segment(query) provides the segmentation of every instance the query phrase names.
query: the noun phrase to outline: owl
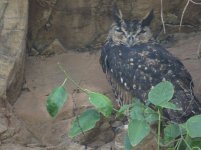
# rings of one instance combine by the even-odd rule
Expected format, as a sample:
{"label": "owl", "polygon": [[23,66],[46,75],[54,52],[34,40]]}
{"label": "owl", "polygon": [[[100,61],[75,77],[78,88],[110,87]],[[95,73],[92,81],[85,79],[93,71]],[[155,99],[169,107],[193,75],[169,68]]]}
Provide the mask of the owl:
{"label": "owl", "polygon": [[120,10],[114,5],[113,12],[113,16],[114,22],[111,26],[107,39],[101,50],[100,63],[105,74],[112,87],[112,89],[119,104],[119,105],[128,104],[132,102],[132,98],[135,97],[141,100],[146,105],[148,100],[148,93],[152,87],[159,83],[163,81],[170,81],[174,85],[175,91],[172,101],[178,108],[182,108],[179,111],[167,109],[163,109],[164,116],[169,120],[179,123],[185,122],[188,118],[201,112],[201,102],[194,96],[193,89],[193,84],[192,77],[179,59],[175,57],[168,51],[155,41],[152,35],[151,31],[149,27],[152,20],[154,16],[153,10],[145,17],[141,20],[126,20],[122,18],[122,14]]}

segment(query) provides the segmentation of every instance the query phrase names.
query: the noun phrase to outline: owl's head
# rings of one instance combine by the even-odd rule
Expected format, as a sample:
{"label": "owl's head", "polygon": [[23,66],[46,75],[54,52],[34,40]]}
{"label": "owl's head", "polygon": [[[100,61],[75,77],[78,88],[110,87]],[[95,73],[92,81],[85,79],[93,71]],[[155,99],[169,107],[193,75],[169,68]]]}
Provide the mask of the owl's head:
{"label": "owl's head", "polygon": [[146,43],[152,39],[152,34],[150,30],[149,26],[154,16],[153,14],[153,10],[150,11],[143,20],[139,21],[140,20],[123,20],[121,11],[118,9],[116,5],[114,5],[113,8],[113,16],[114,22],[112,25],[108,36],[108,40],[112,40],[114,45],[118,45],[122,44],[130,47],[140,43]]}

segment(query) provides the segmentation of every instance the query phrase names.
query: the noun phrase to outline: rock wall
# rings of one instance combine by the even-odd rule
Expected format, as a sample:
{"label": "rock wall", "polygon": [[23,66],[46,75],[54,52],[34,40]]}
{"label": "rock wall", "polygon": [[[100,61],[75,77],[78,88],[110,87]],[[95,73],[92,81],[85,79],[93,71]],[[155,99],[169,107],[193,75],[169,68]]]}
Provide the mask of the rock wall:
{"label": "rock wall", "polygon": [[[9,149],[17,150],[26,148],[21,147],[20,144],[24,145],[29,142],[33,139],[31,134],[26,128],[23,123],[19,121],[15,114],[13,114],[12,108],[10,104],[14,104],[16,100],[21,91],[24,79],[24,64],[26,48],[26,35],[27,31],[28,11],[28,0],[1,0],[0,3],[0,150],[11,150]],[[14,145],[16,142],[19,144]]]}
{"label": "rock wall", "polygon": [[[29,41],[28,46],[30,51],[29,52],[33,54],[40,53],[56,38],[63,44],[66,49],[72,49],[81,51],[90,49],[91,50],[99,48],[104,41],[106,37],[109,28],[112,22],[111,14],[112,0],[30,0],[29,34]],[[161,8],[160,1],[152,0],[117,0],[117,4],[121,9],[123,13],[125,18],[141,18],[145,16],[151,9],[154,9],[155,18],[152,24],[152,28],[155,35],[161,35],[162,28],[161,24],[160,11]],[[180,20],[186,1],[182,0],[166,0],[163,5],[164,7],[164,20],[166,24],[167,32],[169,34],[179,32],[179,24]],[[182,32],[192,32],[200,30],[201,20],[199,16],[201,15],[201,6],[199,5],[190,4],[188,7],[184,16],[183,23]]]}
{"label": "rock wall", "polygon": [[28,15],[28,0],[2,0],[4,1],[0,1],[0,99],[6,99],[6,98],[11,102],[9,103],[13,103],[16,101],[16,97],[19,95],[23,81],[24,73],[24,67],[26,40],[27,27]]}

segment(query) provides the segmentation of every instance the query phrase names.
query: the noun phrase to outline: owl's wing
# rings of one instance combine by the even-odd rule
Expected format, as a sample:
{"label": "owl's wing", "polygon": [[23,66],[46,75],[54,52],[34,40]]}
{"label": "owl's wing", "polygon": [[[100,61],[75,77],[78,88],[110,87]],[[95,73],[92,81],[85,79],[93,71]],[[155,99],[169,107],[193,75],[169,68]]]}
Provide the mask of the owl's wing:
{"label": "owl's wing", "polygon": [[104,72],[108,74],[122,87],[123,87],[134,95],[143,100],[147,99],[147,94],[151,88],[151,87],[155,85],[163,80],[167,80],[172,82],[175,86],[175,88],[181,88],[179,84],[186,88],[192,86],[192,80],[191,76],[180,61],[165,49],[159,45],[155,44],[151,44],[147,43],[149,44],[144,44],[136,45],[132,47],[127,47],[123,45],[115,46],[110,46],[110,44],[107,44],[103,47],[101,55],[100,62],[102,66]]}

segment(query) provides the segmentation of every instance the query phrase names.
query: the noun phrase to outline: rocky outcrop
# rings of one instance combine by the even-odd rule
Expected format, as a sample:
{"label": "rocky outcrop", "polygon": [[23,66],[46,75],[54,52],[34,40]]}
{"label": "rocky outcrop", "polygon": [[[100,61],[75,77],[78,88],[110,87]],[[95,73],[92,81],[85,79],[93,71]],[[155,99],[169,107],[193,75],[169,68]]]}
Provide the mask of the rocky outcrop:
{"label": "rocky outcrop", "polygon": [[[0,3],[0,149],[4,150],[9,149],[15,149],[5,145],[3,144],[9,143],[13,143],[17,141],[18,143],[23,144],[33,139],[31,134],[22,126],[22,124],[12,112],[9,102],[12,104],[16,101],[17,97],[20,93],[24,78],[24,70],[25,50],[26,40],[28,13],[28,0],[1,0]],[[20,149],[16,145],[15,150]]]}
{"label": "rocky outcrop", "polygon": [[26,40],[28,13],[28,0],[4,0],[0,2],[0,56],[0,99],[7,99],[11,102],[9,103],[14,103],[16,99],[16,96],[19,95],[23,81],[24,71],[25,50]]}
{"label": "rocky outcrop", "polygon": [[[28,44],[30,52],[32,47],[40,53],[53,41],[57,38],[64,46],[67,49],[73,49],[78,51],[99,49],[106,37],[109,28],[112,22],[111,11],[113,0],[109,1],[105,0],[36,0],[34,1],[30,1],[29,33],[29,44]],[[152,9],[154,9],[155,18],[152,24],[152,28],[155,36],[159,35],[159,40],[164,36],[162,31],[161,20],[161,6],[160,1],[152,0],[146,1],[148,0],[117,0],[117,4],[121,9],[123,13],[125,18],[142,18]],[[179,26],[180,20],[186,1],[180,0],[168,0],[163,2],[164,10],[164,19],[166,26],[167,34],[171,34],[179,31]],[[201,14],[201,6],[190,3],[184,15],[183,24],[181,32],[191,32],[200,30],[201,20],[199,19]]]}

